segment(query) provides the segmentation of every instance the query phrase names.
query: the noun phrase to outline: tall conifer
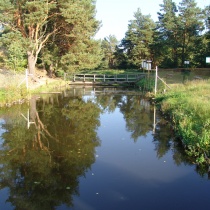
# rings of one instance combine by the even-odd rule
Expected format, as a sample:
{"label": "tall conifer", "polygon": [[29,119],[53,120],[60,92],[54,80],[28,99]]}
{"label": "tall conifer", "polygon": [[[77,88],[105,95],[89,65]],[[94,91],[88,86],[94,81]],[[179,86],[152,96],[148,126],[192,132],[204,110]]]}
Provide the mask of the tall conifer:
{"label": "tall conifer", "polygon": [[[24,46],[26,50],[28,58],[28,68],[31,74],[35,74],[35,65],[42,49],[47,48],[49,49],[56,45],[59,53],[57,56],[68,56],[69,59],[68,64],[73,67],[69,69],[75,68],[75,65],[85,68],[92,68],[96,66],[92,63],[97,63],[98,57],[95,52],[99,52],[99,43],[93,39],[94,35],[98,29],[100,23],[95,18],[95,0],[82,0],[78,1],[70,0],[19,0],[15,1],[9,0],[0,0],[0,23],[4,29],[3,33],[7,31],[7,32],[3,37],[8,35],[8,33],[13,32],[21,34],[25,41]],[[68,62],[63,62],[66,66]]]}
{"label": "tall conifer", "polygon": [[130,20],[130,22],[128,26],[128,29],[125,35],[125,37],[122,41],[122,45],[126,53],[128,58],[128,62],[132,65],[136,67],[140,67],[142,60],[151,60],[152,58],[151,50],[150,45],[152,44],[153,40],[153,29],[155,28],[155,24],[150,15],[144,15],[142,14],[140,9],[138,9],[134,14],[134,20]]}

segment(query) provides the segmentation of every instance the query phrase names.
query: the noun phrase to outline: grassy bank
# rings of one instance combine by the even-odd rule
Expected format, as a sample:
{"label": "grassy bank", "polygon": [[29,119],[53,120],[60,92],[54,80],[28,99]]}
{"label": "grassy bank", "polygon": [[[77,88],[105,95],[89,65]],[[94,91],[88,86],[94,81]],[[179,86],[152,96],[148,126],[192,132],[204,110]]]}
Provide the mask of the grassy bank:
{"label": "grassy bank", "polygon": [[0,106],[5,106],[5,105],[9,106],[13,103],[20,103],[24,100],[27,95],[27,91],[26,87],[22,84],[24,80],[24,74],[15,74],[12,72],[3,72],[5,73],[0,73]]}
{"label": "grassy bank", "polygon": [[206,163],[210,164],[210,80],[206,80],[204,81],[194,81],[188,82],[184,84],[174,85],[172,89],[163,95],[157,95],[156,100],[160,106],[162,111],[170,116],[173,123],[174,123],[175,133],[179,136],[183,143],[186,147],[186,152],[191,156],[195,158],[197,163]]}
{"label": "grassy bank", "polygon": [[12,74],[8,73],[10,74],[0,74],[0,107],[6,106],[10,106],[13,104],[17,103],[21,103],[30,98],[31,94],[45,92],[56,91],[60,91],[63,86],[65,86],[66,82],[61,79],[53,79],[46,77],[39,79],[38,78],[35,82],[29,79],[28,82],[28,90],[26,86],[25,75],[23,74],[17,75],[19,74]]}

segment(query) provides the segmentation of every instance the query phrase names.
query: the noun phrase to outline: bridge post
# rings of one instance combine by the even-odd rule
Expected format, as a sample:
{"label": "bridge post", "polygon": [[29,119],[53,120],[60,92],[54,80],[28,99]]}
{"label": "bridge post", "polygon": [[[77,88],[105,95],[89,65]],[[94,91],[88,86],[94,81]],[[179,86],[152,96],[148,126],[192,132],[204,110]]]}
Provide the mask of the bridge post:
{"label": "bridge post", "polygon": [[75,73],[73,76],[73,80],[75,83]]}
{"label": "bridge post", "polygon": [[95,81],[95,73],[94,75],[94,83]]}
{"label": "bridge post", "polygon": [[83,76],[83,80],[85,83],[85,73]]}
{"label": "bridge post", "polygon": [[105,73],[104,75],[104,83],[105,81]]}

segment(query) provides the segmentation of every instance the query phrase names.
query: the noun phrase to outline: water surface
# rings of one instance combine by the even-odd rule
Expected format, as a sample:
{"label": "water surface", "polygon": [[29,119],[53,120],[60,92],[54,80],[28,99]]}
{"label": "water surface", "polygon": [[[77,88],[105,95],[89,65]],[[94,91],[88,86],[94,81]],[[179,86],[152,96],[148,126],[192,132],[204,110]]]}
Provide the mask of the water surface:
{"label": "water surface", "polygon": [[72,88],[60,94],[34,96],[29,104],[23,104],[1,110],[0,167],[0,209],[23,209],[96,210],[102,210],[171,209],[210,209],[210,185],[206,169],[197,167],[193,162],[194,160],[186,156],[180,142],[175,139],[169,122],[161,116],[149,102],[140,93],[115,89],[92,89]]}

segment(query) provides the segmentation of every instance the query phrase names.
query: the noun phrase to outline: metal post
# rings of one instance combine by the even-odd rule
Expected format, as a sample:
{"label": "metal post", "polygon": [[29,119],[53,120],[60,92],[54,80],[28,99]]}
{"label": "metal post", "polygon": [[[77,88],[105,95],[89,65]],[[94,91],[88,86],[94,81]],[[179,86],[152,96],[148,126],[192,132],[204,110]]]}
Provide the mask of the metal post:
{"label": "metal post", "polygon": [[158,71],[158,67],[156,66],[155,80],[155,95],[156,97],[157,89],[157,85]]}
{"label": "metal post", "polygon": [[26,68],[26,75],[25,73],[26,77],[26,88],[28,92],[28,70]]}
{"label": "metal post", "polygon": [[153,124],[153,134],[155,134],[156,126],[156,106],[154,104],[154,114],[153,119],[154,117],[153,121],[154,119]]}
{"label": "metal post", "polygon": [[64,72],[64,80],[66,83],[66,72]]}

